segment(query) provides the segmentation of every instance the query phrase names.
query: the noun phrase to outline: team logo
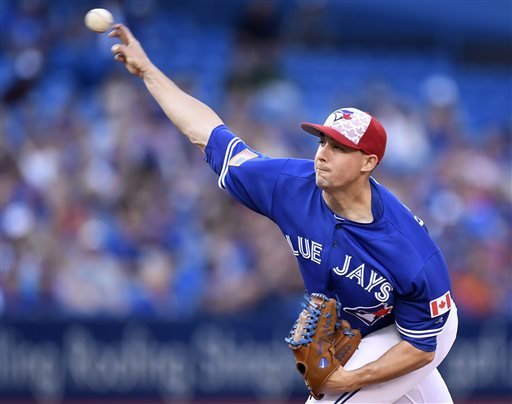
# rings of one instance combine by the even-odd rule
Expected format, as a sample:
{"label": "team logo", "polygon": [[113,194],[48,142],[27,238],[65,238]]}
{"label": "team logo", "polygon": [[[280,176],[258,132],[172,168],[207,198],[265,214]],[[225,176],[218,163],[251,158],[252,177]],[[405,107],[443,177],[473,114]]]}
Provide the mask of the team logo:
{"label": "team logo", "polygon": [[335,112],[334,122],[335,122],[341,119],[350,120],[352,119],[353,111],[341,109]]}
{"label": "team logo", "polygon": [[325,122],[325,126],[329,126],[357,145],[364,134],[365,134],[371,122],[371,116],[358,110],[348,108],[346,109],[339,109],[330,114]]}
{"label": "team logo", "polygon": [[364,323],[369,326],[371,326],[384,317],[392,312],[393,306],[390,306],[386,303],[382,303],[376,306],[368,307],[362,307],[348,308],[350,307],[343,308],[344,311],[356,317]]}

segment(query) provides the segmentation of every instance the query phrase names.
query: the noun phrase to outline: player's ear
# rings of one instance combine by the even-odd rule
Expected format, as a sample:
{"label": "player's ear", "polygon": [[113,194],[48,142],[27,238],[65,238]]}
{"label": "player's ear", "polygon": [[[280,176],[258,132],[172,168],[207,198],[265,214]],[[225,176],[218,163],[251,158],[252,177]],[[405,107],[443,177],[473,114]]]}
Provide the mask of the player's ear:
{"label": "player's ear", "polygon": [[364,172],[371,172],[377,166],[378,160],[377,156],[373,154],[368,155],[364,154],[363,157],[361,171]]}

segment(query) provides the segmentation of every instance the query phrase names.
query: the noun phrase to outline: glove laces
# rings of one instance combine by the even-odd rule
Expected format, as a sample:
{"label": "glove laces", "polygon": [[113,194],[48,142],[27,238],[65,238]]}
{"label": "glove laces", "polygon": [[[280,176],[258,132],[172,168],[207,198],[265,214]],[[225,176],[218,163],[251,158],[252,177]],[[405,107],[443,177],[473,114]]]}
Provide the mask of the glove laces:
{"label": "glove laces", "polygon": [[[314,297],[320,298],[324,302],[329,300],[326,295],[319,293],[313,293],[309,296],[307,292],[304,294],[305,302],[301,303],[302,308],[307,312],[306,319],[302,320],[304,324],[300,333],[300,339],[296,341],[293,338],[301,321],[300,317],[296,321],[288,336],[285,340],[288,343],[293,346],[298,346],[307,344],[313,341],[313,337],[317,330],[318,323],[322,314],[319,305],[313,302],[311,298]],[[332,317],[332,313],[326,313],[324,317],[328,319]],[[322,308],[323,306],[325,303],[322,303]],[[332,335],[332,332],[328,333]]]}

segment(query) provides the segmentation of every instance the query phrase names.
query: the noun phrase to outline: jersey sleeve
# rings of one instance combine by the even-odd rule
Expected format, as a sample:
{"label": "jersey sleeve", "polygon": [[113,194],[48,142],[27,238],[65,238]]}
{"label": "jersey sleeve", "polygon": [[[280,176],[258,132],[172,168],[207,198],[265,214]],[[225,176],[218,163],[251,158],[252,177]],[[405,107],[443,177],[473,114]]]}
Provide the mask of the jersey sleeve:
{"label": "jersey sleeve", "polygon": [[449,276],[445,261],[439,250],[429,257],[423,268],[410,284],[409,289],[405,295],[395,295],[395,319],[397,328],[402,338],[421,350],[430,352],[435,351],[437,343],[436,337],[442,332],[452,305]]}
{"label": "jersey sleeve", "polygon": [[205,150],[207,164],[219,175],[218,186],[223,189],[227,189],[230,193],[234,197],[245,206],[256,212],[266,216],[272,219],[272,205],[276,184],[286,159],[276,159],[270,158],[248,147],[240,138],[236,136],[224,125],[220,125],[213,130]]}

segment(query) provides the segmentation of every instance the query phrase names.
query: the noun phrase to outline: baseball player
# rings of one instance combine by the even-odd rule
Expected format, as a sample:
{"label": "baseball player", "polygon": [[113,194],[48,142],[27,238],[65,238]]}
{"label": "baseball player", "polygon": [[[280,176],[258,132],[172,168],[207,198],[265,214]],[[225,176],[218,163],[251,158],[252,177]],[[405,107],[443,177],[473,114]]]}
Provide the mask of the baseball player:
{"label": "baseball player", "polygon": [[[314,160],[269,158],[252,149],[226,127],[218,115],[207,106],[184,92],[152,64],[139,43],[124,24],[116,24],[109,36],[119,38],[122,42],[111,47],[116,60],[124,63],[129,72],[142,78],[148,90],[177,128],[204,151],[208,164],[218,175],[218,186],[227,190],[242,204],[274,221],[280,228],[297,260],[306,290],[338,298],[342,305],[341,317],[362,332],[363,338],[359,348],[346,365],[331,375],[324,387],[322,402],[329,403],[445,403],[452,402],[448,389],[436,368],[447,355],[456,337],[457,315],[455,304],[452,299],[448,272],[442,253],[429,236],[424,223],[370,175],[383,158],[386,144],[386,131],[375,118],[355,108],[342,108],[333,112],[323,124],[302,123],[303,130],[318,137],[319,143]],[[318,401],[310,397],[307,402]]]}

